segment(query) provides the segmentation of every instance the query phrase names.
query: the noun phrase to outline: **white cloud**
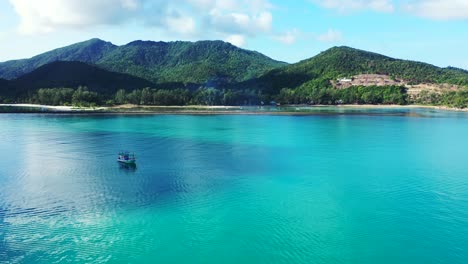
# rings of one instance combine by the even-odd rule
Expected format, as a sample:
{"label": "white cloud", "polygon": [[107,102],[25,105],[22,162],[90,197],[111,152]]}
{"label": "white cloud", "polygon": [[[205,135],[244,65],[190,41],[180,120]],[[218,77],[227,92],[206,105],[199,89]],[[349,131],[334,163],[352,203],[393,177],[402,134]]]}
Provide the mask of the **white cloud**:
{"label": "white cloud", "polygon": [[322,34],[317,37],[317,40],[324,42],[337,42],[342,40],[343,39],[342,34],[340,31],[332,30],[334,29],[329,29],[326,33]]}
{"label": "white cloud", "polygon": [[258,14],[252,15],[247,14],[243,13],[223,13],[217,10],[211,12],[209,17],[207,18],[206,23],[209,27],[214,29],[220,32],[226,32],[234,34],[243,34],[254,35],[258,33],[270,31],[272,23],[272,17],[271,13],[267,12],[263,12]]}
{"label": "white cloud", "polygon": [[395,9],[395,7],[391,0],[311,0],[325,8],[331,9],[335,9],[343,13],[347,13],[360,10],[371,10],[381,12],[393,12]]}
{"label": "white cloud", "polygon": [[272,37],[274,39],[285,44],[290,45],[295,43],[301,34],[301,33],[298,29],[294,29],[281,34]]}
{"label": "white cloud", "polygon": [[213,9],[220,10],[238,10],[238,5],[236,1],[232,0],[226,0],[222,1],[214,0],[188,0],[188,3],[194,6],[195,8],[203,10],[209,10]]}
{"label": "white cloud", "polygon": [[230,43],[238,47],[242,47],[245,46],[246,42],[246,40],[245,36],[241,35],[229,35],[225,40],[225,41]]}
{"label": "white cloud", "polygon": [[206,11],[216,10],[231,11],[229,12],[240,11],[250,13],[259,13],[265,10],[269,10],[273,7],[268,0],[187,0],[185,1],[195,8]]}
{"label": "white cloud", "polygon": [[468,20],[468,0],[446,0],[442,1],[438,0],[419,0],[413,2],[409,4],[403,5],[403,9],[409,12],[422,17],[439,20]]}
{"label": "white cloud", "polygon": [[193,35],[199,32],[213,32],[223,35],[244,35],[253,36],[267,33],[271,30],[273,17],[270,11],[272,7],[268,0],[162,0],[34,0],[9,0],[20,18],[19,28],[21,33],[29,34],[49,32],[62,29],[84,29],[101,25],[117,25],[126,23],[130,20],[161,29],[170,33],[175,33],[185,35]]}
{"label": "white cloud", "polygon": [[167,17],[166,22],[167,28],[168,26],[169,31],[178,33],[184,35],[192,35],[196,33],[196,24],[195,20],[191,17]]}
{"label": "white cloud", "polygon": [[139,6],[139,2],[136,0],[121,0],[121,2],[123,7],[128,9],[130,10],[134,10],[138,8]]}
{"label": "white cloud", "polygon": [[102,0],[98,1],[88,0],[45,0],[41,1],[29,0],[10,0],[10,2],[21,19],[20,30],[23,33],[38,33],[49,32],[59,28],[74,28],[105,24],[117,24],[123,22],[136,15],[141,6],[139,0]]}

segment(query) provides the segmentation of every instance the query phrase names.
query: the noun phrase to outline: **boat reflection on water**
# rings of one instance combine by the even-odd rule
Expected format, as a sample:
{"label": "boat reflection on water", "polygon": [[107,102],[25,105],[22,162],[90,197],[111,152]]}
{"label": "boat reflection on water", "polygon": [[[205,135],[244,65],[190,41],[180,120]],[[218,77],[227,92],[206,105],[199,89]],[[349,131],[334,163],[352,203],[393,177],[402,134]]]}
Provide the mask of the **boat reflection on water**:
{"label": "boat reflection on water", "polygon": [[131,172],[135,172],[137,169],[137,165],[134,163],[119,163],[119,166],[121,170]]}

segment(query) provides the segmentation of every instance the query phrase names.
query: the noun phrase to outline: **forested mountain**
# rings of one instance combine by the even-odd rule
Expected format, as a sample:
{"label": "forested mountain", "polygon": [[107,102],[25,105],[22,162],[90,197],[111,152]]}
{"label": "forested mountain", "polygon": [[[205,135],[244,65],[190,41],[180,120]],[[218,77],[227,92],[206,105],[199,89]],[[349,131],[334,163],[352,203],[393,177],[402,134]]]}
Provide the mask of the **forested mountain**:
{"label": "forested mountain", "polygon": [[325,88],[331,86],[330,80],[334,80],[344,77],[351,77],[355,75],[369,73],[384,74],[416,84],[423,83],[445,83],[468,86],[468,71],[451,67],[445,68],[440,68],[426,63],[396,59],[375,53],[346,47],[334,47],[323,52],[312,58],[280,68],[272,70],[259,78],[253,79],[243,83],[243,86],[255,86],[263,90],[273,94],[278,92],[283,88],[295,88],[306,85],[318,88]]}
{"label": "forested mountain", "polygon": [[9,79],[15,79],[40,67],[46,64],[57,61],[77,61],[95,64],[111,51],[118,47],[111,43],[96,39],[92,39],[87,41],[78,43],[65,47],[56,49],[33,57],[29,59],[14,60],[0,63],[0,78]]}
{"label": "forested mountain", "polygon": [[226,82],[230,83],[234,82],[243,81],[256,77],[272,69],[286,64],[271,59],[257,52],[240,49],[228,43],[220,41],[201,41],[193,43],[180,41],[168,43],[162,42],[140,41],[136,41],[116,49],[103,59],[99,61],[98,65],[111,70],[119,72],[123,72],[144,78],[158,83],[169,82],[187,82],[203,84],[213,82]]}
{"label": "forested mountain", "polygon": [[[257,52],[244,50],[222,41],[170,42],[135,41],[123,46],[117,46],[97,39],[93,39],[36,56],[30,59],[0,63],[0,85],[0,102],[16,101],[60,104],[65,103],[92,104],[112,103],[155,104],[202,104],[213,105],[220,104],[235,105],[268,103],[274,101],[284,104],[338,104],[342,103],[359,104],[406,104],[410,103],[441,104],[468,108],[468,71],[451,67],[441,68],[425,63],[396,59],[374,53],[347,47],[334,47],[306,60],[290,65],[273,60]],[[370,76],[382,76],[383,82],[367,81]],[[340,78],[348,79],[346,85],[335,85]],[[76,90],[79,86],[88,87]]]}
{"label": "forested mountain", "polygon": [[238,48],[228,43],[220,41],[210,41],[188,42],[179,41],[173,42],[135,41],[123,46],[116,46],[110,43],[97,39],[87,41],[51,51],[28,59],[0,63],[0,78],[14,79],[43,65],[56,61],[77,61],[91,63],[107,70],[134,75],[156,83],[174,82],[193,83],[225,83],[243,81],[257,77],[272,69],[285,65],[285,63],[276,61],[255,51],[250,51]]}
{"label": "forested mountain", "polygon": [[123,89],[129,91],[154,86],[154,84],[142,78],[135,77],[131,75],[112,72],[81,62],[71,62],[57,61],[42,66],[37,69],[14,80],[10,81],[16,88],[18,93],[22,94],[26,91],[33,91],[42,88],[52,88],[65,87],[76,88],[80,86],[84,86],[103,95],[113,95],[119,89]]}

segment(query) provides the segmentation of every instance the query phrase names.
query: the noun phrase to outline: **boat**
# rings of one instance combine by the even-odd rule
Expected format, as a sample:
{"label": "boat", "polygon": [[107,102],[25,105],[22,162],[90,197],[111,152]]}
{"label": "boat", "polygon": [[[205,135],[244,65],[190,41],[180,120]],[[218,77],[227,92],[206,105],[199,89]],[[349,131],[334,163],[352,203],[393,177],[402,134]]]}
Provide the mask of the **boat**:
{"label": "boat", "polygon": [[118,162],[126,164],[135,164],[136,162],[136,158],[134,153],[131,153],[127,151],[122,151],[124,152],[119,152],[117,160]]}

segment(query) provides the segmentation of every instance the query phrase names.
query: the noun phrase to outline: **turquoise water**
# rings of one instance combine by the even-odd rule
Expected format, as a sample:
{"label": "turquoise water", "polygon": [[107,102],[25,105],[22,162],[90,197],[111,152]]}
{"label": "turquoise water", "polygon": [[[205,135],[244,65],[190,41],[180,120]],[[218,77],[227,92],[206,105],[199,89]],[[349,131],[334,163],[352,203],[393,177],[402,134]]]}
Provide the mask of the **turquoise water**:
{"label": "turquoise water", "polygon": [[[399,110],[321,111],[319,115],[294,116],[276,115],[98,115],[92,116],[78,115],[0,114],[0,263],[327,263],[468,263],[468,114],[419,109]],[[116,163],[116,155],[121,148],[136,151],[138,162],[137,168],[123,167]]]}

